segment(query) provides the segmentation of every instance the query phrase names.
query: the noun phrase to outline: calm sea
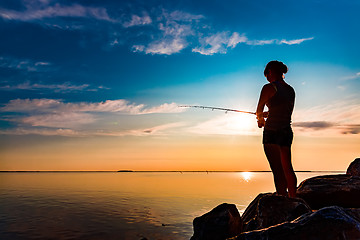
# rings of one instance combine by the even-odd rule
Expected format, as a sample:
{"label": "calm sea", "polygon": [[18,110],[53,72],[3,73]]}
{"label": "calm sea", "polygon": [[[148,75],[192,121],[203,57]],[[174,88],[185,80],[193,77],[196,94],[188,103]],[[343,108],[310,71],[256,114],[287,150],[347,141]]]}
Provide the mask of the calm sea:
{"label": "calm sea", "polygon": [[[186,172],[55,172],[29,172],[13,173],[0,173],[0,239],[6,240],[29,239],[108,239],[133,240],[148,239],[165,240],[189,239],[193,234],[192,223],[194,218],[203,214],[220,204],[225,202],[235,204],[242,213],[248,204],[261,192],[274,192],[271,172],[200,172],[196,173]],[[306,178],[318,175],[333,174],[329,172],[297,173],[299,182]]]}

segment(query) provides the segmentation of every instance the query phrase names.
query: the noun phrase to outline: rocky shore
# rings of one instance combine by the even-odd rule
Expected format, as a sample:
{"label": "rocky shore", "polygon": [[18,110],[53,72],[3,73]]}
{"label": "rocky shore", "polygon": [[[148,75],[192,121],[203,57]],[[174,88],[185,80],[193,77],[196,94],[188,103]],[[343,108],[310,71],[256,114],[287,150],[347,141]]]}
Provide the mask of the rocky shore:
{"label": "rocky shore", "polygon": [[360,240],[360,158],[356,158],[348,167],[346,174],[319,176],[307,179],[300,183],[297,190],[297,198],[291,198],[277,195],[273,193],[261,193],[252,201],[241,216],[234,204],[223,203],[207,213],[193,220],[194,233],[190,240],[223,240],[227,239],[238,240],[282,240],[286,239],[299,240],[331,240],[335,239],[342,240]]}

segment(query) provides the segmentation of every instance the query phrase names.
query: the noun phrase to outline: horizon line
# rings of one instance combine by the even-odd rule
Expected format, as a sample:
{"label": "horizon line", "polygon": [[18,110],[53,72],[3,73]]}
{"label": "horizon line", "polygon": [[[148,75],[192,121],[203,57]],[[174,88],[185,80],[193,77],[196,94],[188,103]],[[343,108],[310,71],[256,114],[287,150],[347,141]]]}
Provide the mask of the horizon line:
{"label": "horizon line", "polygon": [[[170,172],[185,173],[203,173],[201,172],[208,173],[210,172],[217,173],[245,172],[273,172],[270,170],[0,170],[0,173],[9,173],[13,172],[16,173],[37,172],[41,173],[42,172],[47,173],[45,172],[61,173],[70,172],[74,173],[89,172],[109,172],[128,173],[147,172],[151,173],[152,172],[156,173],[157,172],[162,173],[160,172],[167,173],[165,172],[172,173]],[[294,172],[304,172],[347,172],[343,170],[299,170]]]}

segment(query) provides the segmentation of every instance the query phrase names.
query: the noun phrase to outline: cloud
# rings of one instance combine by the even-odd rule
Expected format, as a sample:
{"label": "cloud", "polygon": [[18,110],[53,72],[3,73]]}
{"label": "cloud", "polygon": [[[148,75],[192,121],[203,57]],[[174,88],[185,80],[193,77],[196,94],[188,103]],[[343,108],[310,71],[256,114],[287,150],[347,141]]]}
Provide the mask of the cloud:
{"label": "cloud", "polygon": [[323,121],[317,121],[313,122],[295,122],[292,124],[294,128],[298,128],[302,131],[319,131],[330,130],[330,131],[339,133],[344,134],[360,134],[360,124],[342,124],[333,122]]}
{"label": "cloud", "polygon": [[314,38],[315,37],[311,37],[309,38],[305,38],[299,39],[289,40],[283,39],[279,41],[277,41],[277,44],[284,44],[289,45],[300,44],[305,41],[313,40]]}
{"label": "cloud", "polygon": [[10,101],[1,108],[0,107],[0,111],[5,112],[21,112],[25,113],[36,112],[45,113],[52,112],[107,112],[129,114],[133,115],[140,114],[163,113],[178,113],[184,111],[184,109],[178,107],[178,105],[174,103],[167,103],[157,106],[148,108],[143,104],[135,104],[123,99],[115,100],[107,100],[103,102],[89,103],[90,102],[70,103],[66,103],[61,100],[53,99],[16,99]]}
{"label": "cloud", "polygon": [[293,45],[300,44],[305,41],[313,40],[315,38],[313,37],[308,37],[310,38],[305,38],[289,40],[283,39],[281,40],[277,39],[259,40],[249,40],[245,42],[248,45],[255,45],[253,46],[262,45],[268,45],[275,44],[280,45],[284,44],[289,45]]}
{"label": "cloud", "polygon": [[192,49],[193,52],[197,52],[203,55],[212,55],[216,53],[226,53],[229,47],[234,48],[239,43],[248,41],[247,40],[247,39],[244,35],[240,36],[236,31],[231,36],[229,32],[220,32],[201,39],[200,40],[201,46]]}
{"label": "cloud", "polygon": [[145,52],[146,47],[143,45],[134,45],[132,46],[133,52]]}
{"label": "cloud", "polygon": [[[26,1],[24,7],[24,11],[18,11],[6,9],[0,9],[0,18],[7,20],[39,23],[49,28],[53,28],[65,30],[81,30],[102,31],[96,35],[101,35],[105,39],[106,45],[102,49],[108,49],[121,44],[131,44],[131,49],[133,52],[157,55],[170,55],[178,53],[189,47],[192,51],[203,55],[226,54],[229,50],[234,48],[240,44],[253,45],[253,46],[274,44],[283,45],[293,45],[302,43],[313,39],[313,37],[288,40],[286,39],[265,39],[261,40],[253,39],[249,39],[245,34],[234,31],[223,31],[218,29],[214,29],[213,24],[208,21],[203,14],[194,14],[178,10],[170,11],[160,7],[153,7],[151,11],[131,12],[120,12],[124,10],[119,10],[117,18],[111,17],[105,7],[94,7],[82,5],[77,3],[69,5],[38,0],[36,1]],[[100,28],[98,22],[94,25],[90,22],[71,21],[74,18],[83,18],[97,20],[103,23]],[[30,66],[29,71],[33,70]],[[134,28],[140,26],[142,28]]]}
{"label": "cloud", "polygon": [[0,67],[5,68],[21,70],[24,70],[29,72],[33,72],[46,71],[50,70],[52,65],[50,62],[40,61],[36,61],[28,59],[19,59],[10,57],[6,57],[0,56]]}
{"label": "cloud", "polygon": [[217,53],[226,54],[229,47],[234,48],[240,43],[242,43],[255,46],[262,45],[279,44],[277,45],[285,44],[290,45],[299,44],[305,41],[314,39],[313,37],[309,38],[296,39],[292,40],[284,40],[286,39],[280,40],[275,39],[265,40],[251,40],[246,37],[245,34],[240,35],[239,33],[235,32],[231,34],[228,32],[220,32],[200,39],[201,46],[193,48],[192,51],[199,53],[203,55],[212,55]]}
{"label": "cloud", "polygon": [[21,123],[32,126],[52,127],[57,128],[74,128],[95,122],[95,119],[91,114],[74,112],[58,112],[60,113],[46,114],[41,114],[22,118]]}
{"label": "cloud", "polygon": [[305,128],[318,130],[323,129],[331,128],[332,127],[337,125],[331,122],[323,121],[315,121],[313,122],[296,122],[292,124],[295,127]]}
{"label": "cloud", "polygon": [[116,22],[116,20],[111,18],[108,14],[105,8],[88,7],[78,4],[74,4],[67,6],[56,3],[52,5],[49,5],[48,2],[32,1],[30,2],[32,3],[24,6],[26,7],[25,11],[17,11],[5,9],[0,9],[0,17],[6,20],[14,20],[27,22],[36,20],[40,20],[48,18],[68,17],[91,18],[111,22]]}
{"label": "cloud", "polygon": [[[87,84],[76,85],[69,82],[67,82],[56,84],[43,84],[45,83],[27,81],[20,83],[15,83],[11,84],[6,81],[2,81],[4,82],[0,82],[0,90],[10,91],[23,90],[49,90],[53,91],[57,93],[64,93],[82,91],[97,91],[101,89],[110,89],[104,86],[100,86],[94,87]],[[20,59],[12,57],[6,57],[0,56],[0,67],[8,69],[14,69],[22,73],[31,74],[27,76],[33,76],[34,73],[55,72],[59,70],[58,68],[54,66],[51,62],[43,61],[39,61],[28,59]]]}
{"label": "cloud", "polygon": [[312,107],[308,109],[296,110],[293,118],[294,120],[293,125],[295,129],[299,129],[302,133],[308,132],[313,134],[317,131],[317,134],[331,135],[346,134],[359,134],[360,105],[357,99],[351,99],[342,101],[330,103],[326,105],[321,105]]}
{"label": "cloud", "polygon": [[228,43],[227,46],[233,48],[234,48],[238,45],[236,44],[247,42],[248,39],[247,38],[244,34],[240,36],[239,33],[235,32],[231,35],[231,36],[229,40],[228,39]]}
{"label": "cloud", "polygon": [[80,132],[70,129],[61,129],[63,128],[58,129],[38,128],[15,128],[17,129],[0,130],[0,135],[33,135],[52,136],[58,136],[73,137],[77,137],[82,136]]}
{"label": "cloud", "polygon": [[360,119],[360,107],[359,100],[355,97],[354,99],[342,100],[344,101],[330,102],[325,105],[320,105],[305,109],[295,110],[294,115],[294,122],[316,122],[321,121],[330,122],[334,122],[350,124],[355,123]]}
{"label": "cloud", "polygon": [[159,113],[179,113],[185,111],[184,109],[179,108],[179,106],[177,104],[173,103],[167,104],[169,103],[164,103],[164,104],[150,108],[142,110],[141,112],[142,114]]}
{"label": "cloud", "polygon": [[[0,108],[0,112],[2,112],[2,121],[11,122],[11,125],[15,125],[13,129],[0,130],[0,134],[13,135],[28,135],[33,134],[37,135],[50,136],[82,137],[93,136],[139,136],[162,135],[171,129],[180,127],[184,124],[180,122],[160,124],[153,126],[148,126],[154,124],[143,120],[148,118],[140,117],[149,114],[155,114],[178,113],[185,110],[174,103],[166,103],[155,106],[147,106],[144,104],[135,104],[123,99],[115,100],[109,100],[101,102],[80,102],[76,103],[63,101],[58,99],[13,99]],[[130,115],[133,122],[129,123],[127,119],[125,125],[123,121],[124,118],[128,119]]]}
{"label": "cloud", "polygon": [[248,45],[255,45],[253,46],[260,45],[267,45],[274,44],[276,41],[276,39],[271,39],[269,40],[250,40],[245,43]]}
{"label": "cloud", "polygon": [[352,75],[341,78],[341,80],[345,80],[343,81],[349,80],[360,79],[360,72],[358,72]]}
{"label": "cloud", "polygon": [[[180,52],[180,51],[186,47],[186,41],[180,38],[176,38],[172,39],[166,39],[150,43],[147,48],[143,48],[146,53],[149,54],[149,53],[154,54],[162,54],[169,55]],[[140,49],[141,48],[136,49],[139,51]]]}
{"label": "cloud", "polygon": [[204,16],[199,14],[199,15],[192,14],[185,12],[177,10],[173,11],[174,12],[168,13],[164,8],[163,11],[162,17],[169,21],[189,22],[196,21],[205,18]]}
{"label": "cloud", "polygon": [[21,112],[19,113],[25,112],[29,112],[36,111],[43,112],[44,110],[49,111],[53,108],[55,108],[62,103],[61,102],[60,100],[50,99],[14,99],[16,100],[11,100],[4,106],[0,108],[1,113],[2,112]]}
{"label": "cloud", "polygon": [[360,134],[360,124],[348,124],[350,125],[344,126],[344,128],[342,130],[342,134]]}
{"label": "cloud", "polygon": [[95,133],[95,135],[108,136],[130,136],[128,135],[135,136],[141,136],[158,135],[162,135],[164,130],[166,130],[179,127],[184,126],[184,123],[180,122],[174,122],[176,123],[171,123],[167,124],[159,125],[149,128],[141,129],[130,130],[126,131],[114,132],[99,132]]}
{"label": "cloud", "polygon": [[144,11],[143,16],[133,15],[131,16],[131,20],[124,23],[123,24],[124,27],[127,28],[135,26],[147,25],[152,23],[152,21],[149,15],[145,12]]}
{"label": "cloud", "polygon": [[159,33],[157,39],[151,41],[147,44],[135,44],[132,48],[134,52],[144,52],[147,54],[155,54],[170,55],[179,52],[188,46],[188,37],[193,36],[195,33],[193,22],[204,17],[200,15],[194,15],[187,13],[179,11],[175,11],[170,13],[163,9],[161,15],[155,19],[157,19],[156,29]]}
{"label": "cloud", "polygon": [[[59,134],[59,132],[54,130],[65,129],[72,130],[71,134],[67,131],[63,133],[66,135],[77,135],[81,136],[96,135],[103,136],[146,135],[158,133],[175,126],[171,124],[147,128],[138,128],[118,131],[115,126],[111,127],[114,130],[101,131],[103,125],[107,130],[109,127],[109,119],[117,119],[116,122],[121,120],[125,115],[138,115],[166,113],[178,113],[184,111],[184,108],[179,108],[177,104],[173,103],[167,103],[152,107],[148,107],[144,104],[135,104],[123,99],[91,103],[86,102],[74,103],[66,103],[61,100],[53,99],[16,99],[10,101],[0,108],[0,112],[7,113],[7,117],[3,117],[2,121],[7,121],[17,125],[19,130],[14,130],[13,134],[35,134],[46,135]],[[1,132],[4,134],[11,134],[11,130]],[[102,120],[107,119],[105,124]],[[43,130],[44,134],[40,134]]]}
{"label": "cloud", "polygon": [[140,137],[156,135],[165,135],[164,131],[167,130],[180,127],[185,124],[181,122],[175,122],[173,123],[159,125],[149,128],[143,128],[124,130],[120,131],[116,130],[106,130],[108,131],[100,130],[76,130],[68,128],[60,128],[38,127],[27,128],[21,127],[13,129],[4,130],[0,130],[0,135],[33,135],[52,136],[75,137],[93,137],[95,136],[112,137],[137,136]]}
{"label": "cloud", "polygon": [[100,89],[108,89],[107,87],[101,86],[95,88],[91,88],[89,84],[76,85],[69,83],[71,82],[67,82],[60,84],[51,84],[31,83],[30,81],[26,81],[26,82],[15,85],[8,85],[0,86],[0,89],[3,90],[13,91],[14,90],[51,90],[55,92],[59,92],[64,93],[82,91],[97,91]]}

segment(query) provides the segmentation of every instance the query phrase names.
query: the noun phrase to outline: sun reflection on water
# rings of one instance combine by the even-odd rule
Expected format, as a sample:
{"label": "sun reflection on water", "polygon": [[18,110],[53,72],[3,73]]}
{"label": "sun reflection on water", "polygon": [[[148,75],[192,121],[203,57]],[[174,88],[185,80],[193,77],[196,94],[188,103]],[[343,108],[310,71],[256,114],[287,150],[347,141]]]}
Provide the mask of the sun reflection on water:
{"label": "sun reflection on water", "polygon": [[240,174],[243,180],[247,182],[249,182],[250,181],[252,177],[252,173],[250,172],[241,172]]}

